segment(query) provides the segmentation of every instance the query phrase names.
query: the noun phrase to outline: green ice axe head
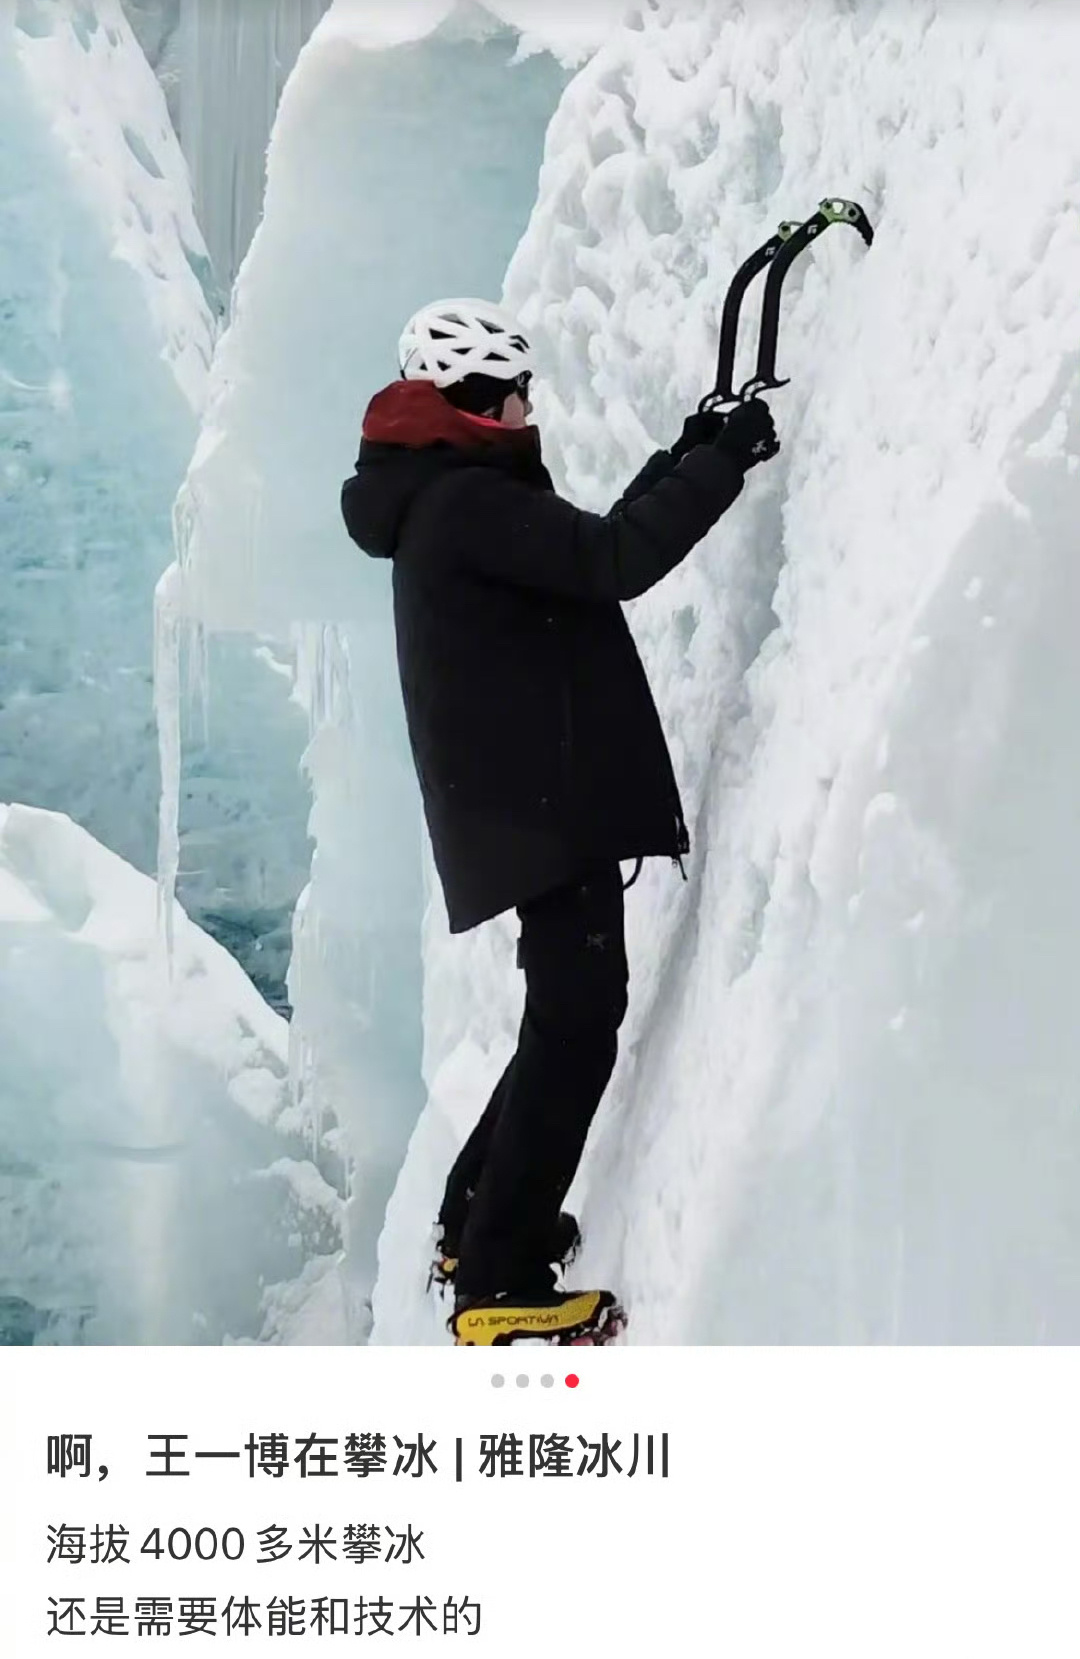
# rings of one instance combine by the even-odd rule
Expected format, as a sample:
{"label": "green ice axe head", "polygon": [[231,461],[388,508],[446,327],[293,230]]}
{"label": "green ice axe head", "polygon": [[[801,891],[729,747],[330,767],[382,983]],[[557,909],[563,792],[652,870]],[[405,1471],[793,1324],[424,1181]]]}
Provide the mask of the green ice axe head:
{"label": "green ice axe head", "polygon": [[829,223],[847,222],[857,229],[868,246],[873,242],[873,231],[864,209],[856,202],[844,199],[827,198],[822,200],[819,206],[819,213]]}

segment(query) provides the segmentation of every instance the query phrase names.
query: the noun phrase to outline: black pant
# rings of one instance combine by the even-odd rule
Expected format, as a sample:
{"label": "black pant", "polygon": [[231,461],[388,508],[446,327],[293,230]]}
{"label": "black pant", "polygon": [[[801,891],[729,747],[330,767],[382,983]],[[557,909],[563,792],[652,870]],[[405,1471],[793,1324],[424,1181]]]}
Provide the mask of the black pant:
{"label": "black pant", "polygon": [[476,1297],[500,1291],[539,1295],[554,1287],[549,1247],[561,1204],[575,1174],[592,1120],[616,1063],[618,1029],[626,1013],[628,976],[624,932],[623,890],[619,864],[605,864],[586,871],[581,881],[518,907],[522,928],[519,959],[526,975],[526,1000],[517,1049],[448,1178],[440,1219],[446,1241],[460,1240],[457,1295]]}

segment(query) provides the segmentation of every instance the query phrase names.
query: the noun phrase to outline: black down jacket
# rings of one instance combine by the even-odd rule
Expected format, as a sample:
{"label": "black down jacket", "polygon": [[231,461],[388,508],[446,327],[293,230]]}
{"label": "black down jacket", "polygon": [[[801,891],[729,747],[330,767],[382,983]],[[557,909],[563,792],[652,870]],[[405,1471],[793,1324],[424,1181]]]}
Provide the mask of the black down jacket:
{"label": "black down jacket", "polygon": [[392,559],[397,652],[408,730],[451,931],[458,933],[572,879],[586,861],[684,854],[689,846],[679,794],[656,707],[620,604],[646,591],[684,558],[740,493],[744,477],[736,461],[713,445],[694,448],[679,461],[666,451],[655,455],[606,516],[579,510],[555,494],[533,427],[516,431],[460,413],[425,382],[398,382],[372,400],[354,476],[343,485],[342,510],[351,537],[370,555]]}

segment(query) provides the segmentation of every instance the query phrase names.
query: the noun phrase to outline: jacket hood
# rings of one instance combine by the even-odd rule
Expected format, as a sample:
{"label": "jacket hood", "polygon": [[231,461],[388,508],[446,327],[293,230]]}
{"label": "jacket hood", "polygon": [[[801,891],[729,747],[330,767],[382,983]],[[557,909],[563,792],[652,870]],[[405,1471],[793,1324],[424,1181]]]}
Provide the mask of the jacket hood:
{"label": "jacket hood", "polygon": [[354,476],[342,487],[342,508],[349,535],[372,557],[393,557],[409,507],[424,487],[453,466],[492,465],[526,476],[543,470],[538,429],[534,427],[509,428],[496,421],[465,413],[451,405],[431,382],[398,380],[374,395],[363,420],[361,445]]}

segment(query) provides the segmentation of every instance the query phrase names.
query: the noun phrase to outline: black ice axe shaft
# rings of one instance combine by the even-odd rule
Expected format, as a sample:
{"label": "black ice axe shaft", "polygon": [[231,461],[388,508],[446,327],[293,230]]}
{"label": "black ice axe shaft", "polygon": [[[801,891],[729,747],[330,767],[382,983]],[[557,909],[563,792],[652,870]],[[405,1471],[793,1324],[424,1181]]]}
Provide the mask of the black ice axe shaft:
{"label": "black ice axe shaft", "polygon": [[[795,259],[830,225],[843,222],[858,230],[867,246],[873,242],[873,230],[861,205],[842,199],[825,199],[814,214],[803,222],[787,221],[743,262],[733,277],[722,310],[716,384],[701,401],[698,409],[703,412],[745,400],[766,389],[776,389],[789,383],[776,377],[776,363],[781,302],[784,280]],[[735,352],[742,302],[753,279],[767,268],[755,375],[737,392],[734,388]]]}

